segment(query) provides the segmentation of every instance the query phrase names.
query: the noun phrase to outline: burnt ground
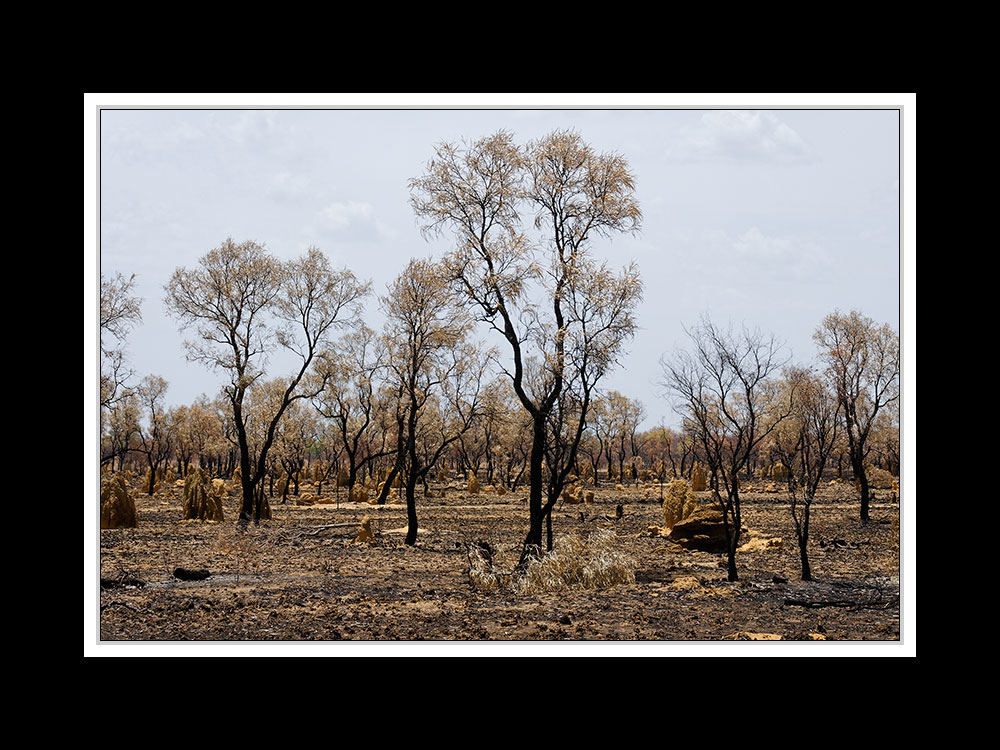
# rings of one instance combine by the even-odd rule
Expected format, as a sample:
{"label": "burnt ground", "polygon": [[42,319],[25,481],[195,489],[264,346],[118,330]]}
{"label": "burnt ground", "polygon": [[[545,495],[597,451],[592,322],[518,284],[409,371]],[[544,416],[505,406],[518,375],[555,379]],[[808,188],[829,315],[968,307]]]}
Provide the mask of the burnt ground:
{"label": "burnt ground", "polygon": [[[688,551],[648,530],[663,523],[655,488],[617,490],[601,485],[593,503],[555,507],[554,533],[586,535],[600,528],[612,529],[620,546],[635,557],[635,582],[601,589],[527,595],[479,592],[470,584],[468,544],[486,540],[499,552],[512,554],[527,528],[527,493],[468,495],[455,483],[445,496],[417,499],[421,531],[414,547],[404,545],[405,506],[350,503],[305,506],[273,504],[273,519],[241,534],[235,522],[238,506],[234,495],[226,499],[224,524],[181,521],[181,489],[173,487],[151,498],[137,493],[139,528],[100,531],[99,642],[256,641],[400,642],[423,641],[725,642],[763,639],[806,642],[814,649],[832,641],[900,642],[900,566],[899,505],[875,503],[869,524],[861,525],[853,491],[845,486],[828,486],[813,508],[810,554],[815,582],[802,582],[791,516],[784,495],[745,493],[743,508],[750,539],[781,538],[781,545],[738,553],[739,582],[727,582],[724,555]],[[363,516],[371,517],[374,542],[351,545]],[[173,573],[178,568],[209,571],[203,580],[179,580]],[[623,517],[615,519],[617,504],[623,505]]]}

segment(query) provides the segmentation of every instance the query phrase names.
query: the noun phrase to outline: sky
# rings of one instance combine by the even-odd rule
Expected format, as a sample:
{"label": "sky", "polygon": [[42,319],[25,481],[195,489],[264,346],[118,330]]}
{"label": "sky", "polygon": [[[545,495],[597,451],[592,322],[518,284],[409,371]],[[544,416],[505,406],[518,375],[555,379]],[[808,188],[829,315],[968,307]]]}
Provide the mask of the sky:
{"label": "sky", "polygon": [[[458,110],[410,99],[397,108],[388,99],[369,99],[354,105],[322,98],[305,101],[311,108],[331,102],[351,109],[300,109],[283,97],[253,99],[249,108],[226,109],[249,99],[191,97],[165,103],[126,95],[105,95],[98,102],[93,158],[97,168],[96,221],[84,267],[92,300],[98,276],[134,275],[143,318],[126,343],[136,377],[154,373],[168,381],[167,403],[182,404],[219,391],[222,376],[184,358],[183,335],[164,309],[164,287],[177,266],[191,267],[226,238],[261,241],[277,257],[290,260],[314,245],[382,293],[411,257],[438,257],[448,249],[447,239],[425,241],[409,204],[408,180],[420,176],[439,142],[472,140],[507,129],[520,144],[559,129],[575,129],[595,150],[619,152],[632,168],[643,219],[641,235],[594,239],[592,253],[616,267],[636,261],[646,288],[637,315],[640,329],[604,386],[640,400],[647,410],[646,428],[680,421],[657,384],[662,372],[659,358],[686,344],[685,328],[707,313],[714,323],[755,326],[783,340],[793,363],[812,364],[817,352],[811,336],[827,313],[855,309],[900,331],[901,273],[900,218],[902,97],[858,98],[865,108],[828,104],[821,109],[801,108],[788,98],[718,97],[710,102],[673,99],[666,110],[658,99],[625,105],[593,99],[576,108],[525,95],[529,107],[485,103],[482,110],[452,99]],[[370,325],[380,320],[372,297],[366,316]]]}

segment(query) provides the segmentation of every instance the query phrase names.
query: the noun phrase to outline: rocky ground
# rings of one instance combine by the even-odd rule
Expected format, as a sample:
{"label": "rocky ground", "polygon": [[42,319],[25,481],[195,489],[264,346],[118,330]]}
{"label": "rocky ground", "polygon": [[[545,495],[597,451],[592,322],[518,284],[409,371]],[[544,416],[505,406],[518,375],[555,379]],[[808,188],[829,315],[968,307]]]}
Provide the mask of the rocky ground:
{"label": "rocky ground", "polygon": [[[634,560],[634,581],[599,589],[577,589],[531,594],[476,591],[470,577],[470,545],[486,541],[496,555],[497,570],[509,566],[527,523],[526,492],[470,495],[455,481],[442,497],[418,498],[420,532],[416,546],[405,546],[405,506],[344,502],[303,506],[273,502],[273,519],[242,534],[236,524],[237,500],[227,496],[222,524],[181,520],[181,488],[172,486],[151,498],[137,493],[138,528],[100,531],[99,636],[101,643],[201,641],[230,642],[269,641],[385,642],[436,641],[719,642],[778,639],[813,644],[835,641],[900,641],[900,512],[897,503],[875,503],[869,524],[861,525],[852,487],[828,486],[813,509],[810,555],[815,582],[802,582],[791,517],[785,496],[745,491],[744,520],[750,545],[738,554],[739,582],[727,582],[724,555],[686,549],[650,530],[662,524],[657,486],[622,489],[599,486],[593,503],[555,507],[554,534],[586,537],[599,529],[613,530],[615,544]],[[372,541],[353,544],[365,515],[371,518]],[[183,580],[174,575],[178,568],[208,571],[207,579]],[[701,504],[710,503],[707,493],[698,493]]]}

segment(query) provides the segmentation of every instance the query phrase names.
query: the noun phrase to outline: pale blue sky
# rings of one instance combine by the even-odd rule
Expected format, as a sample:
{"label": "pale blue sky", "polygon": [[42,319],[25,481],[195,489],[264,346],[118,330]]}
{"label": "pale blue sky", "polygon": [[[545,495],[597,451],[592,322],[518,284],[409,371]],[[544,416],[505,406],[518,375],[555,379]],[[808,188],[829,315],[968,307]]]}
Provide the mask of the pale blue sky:
{"label": "pale blue sky", "polygon": [[[594,240],[593,253],[617,265],[637,261],[647,288],[639,314],[640,329],[619,369],[604,385],[644,401],[648,426],[677,419],[655,387],[661,355],[685,343],[682,328],[707,311],[716,323],[748,323],[770,331],[786,341],[796,362],[810,363],[816,352],[810,335],[829,311],[857,309],[900,330],[900,113],[894,109],[760,109],[497,110],[102,110],[99,120],[99,273],[137,275],[136,293],[143,298],[143,323],[129,338],[130,359],[138,375],[157,374],[169,381],[168,402],[189,403],[202,393],[215,394],[221,382],[215,373],[185,361],[181,335],[163,310],[163,288],[176,266],[189,266],[227,237],[260,240],[277,256],[290,259],[313,244],[382,291],[412,255],[440,255],[447,242],[422,240],[408,202],[407,180],[420,175],[439,141],[477,138],[506,128],[522,142],[558,129],[573,128],[596,149],[619,151],[633,168],[644,219],[642,236]],[[369,306],[371,321],[377,320],[374,297]]]}

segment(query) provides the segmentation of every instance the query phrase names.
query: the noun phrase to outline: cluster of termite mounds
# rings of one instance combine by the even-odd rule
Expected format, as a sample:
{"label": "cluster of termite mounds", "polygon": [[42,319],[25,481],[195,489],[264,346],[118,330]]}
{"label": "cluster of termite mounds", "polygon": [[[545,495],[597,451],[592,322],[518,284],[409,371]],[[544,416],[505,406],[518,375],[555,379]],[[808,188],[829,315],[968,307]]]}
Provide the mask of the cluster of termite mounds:
{"label": "cluster of termite mounds", "polygon": [[[218,478],[213,479],[205,469],[192,468],[183,479],[175,479],[172,470],[161,467],[154,472],[148,471],[141,478],[141,491],[129,489],[129,480],[139,476],[126,470],[107,473],[101,480],[100,499],[100,529],[136,528],[139,524],[136,500],[151,491],[158,494],[169,484],[182,489],[182,519],[190,521],[224,522],[223,500],[228,496],[230,487],[225,480]],[[270,509],[266,498],[262,494],[263,518],[270,518]],[[233,477],[233,484],[239,487],[240,477],[238,468]]]}

